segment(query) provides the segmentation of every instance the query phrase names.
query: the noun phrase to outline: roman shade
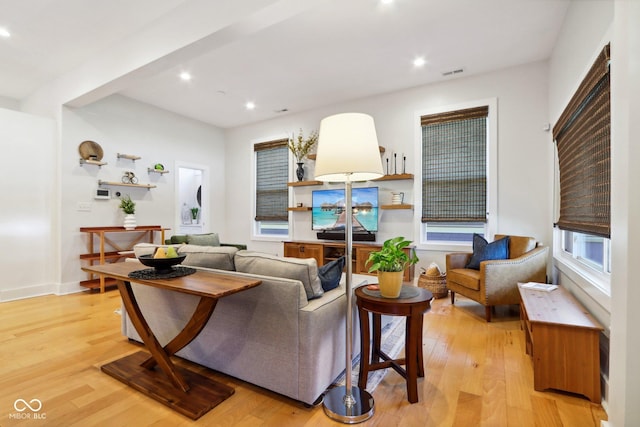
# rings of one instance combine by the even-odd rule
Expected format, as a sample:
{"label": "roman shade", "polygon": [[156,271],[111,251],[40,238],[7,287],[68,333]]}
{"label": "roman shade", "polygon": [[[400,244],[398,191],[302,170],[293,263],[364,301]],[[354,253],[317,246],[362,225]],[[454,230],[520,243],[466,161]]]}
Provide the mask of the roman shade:
{"label": "roman shade", "polygon": [[487,128],[488,106],[482,106],[425,116],[421,116],[422,134],[422,174],[422,222],[486,222],[486,176]]}
{"label": "roman shade", "polygon": [[610,238],[610,146],[611,124],[609,59],[610,55],[610,45],[606,45],[601,52],[553,128],[553,136],[557,147],[559,166],[560,194],[560,215],[556,225],[563,230],[580,232]]}
{"label": "roman shade", "polygon": [[288,151],[287,144],[288,140],[283,139],[255,144],[254,149],[256,157],[256,210],[255,221],[288,221],[288,213],[287,209],[288,203]]}

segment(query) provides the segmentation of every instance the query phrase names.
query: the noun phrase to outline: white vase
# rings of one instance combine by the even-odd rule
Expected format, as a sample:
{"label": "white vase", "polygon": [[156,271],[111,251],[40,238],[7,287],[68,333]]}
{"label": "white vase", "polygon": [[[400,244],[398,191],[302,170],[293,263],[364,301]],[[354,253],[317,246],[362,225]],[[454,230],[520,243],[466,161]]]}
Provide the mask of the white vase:
{"label": "white vase", "polygon": [[127,230],[131,230],[135,229],[137,225],[136,223],[136,219],[134,214],[126,214],[124,218],[124,228]]}

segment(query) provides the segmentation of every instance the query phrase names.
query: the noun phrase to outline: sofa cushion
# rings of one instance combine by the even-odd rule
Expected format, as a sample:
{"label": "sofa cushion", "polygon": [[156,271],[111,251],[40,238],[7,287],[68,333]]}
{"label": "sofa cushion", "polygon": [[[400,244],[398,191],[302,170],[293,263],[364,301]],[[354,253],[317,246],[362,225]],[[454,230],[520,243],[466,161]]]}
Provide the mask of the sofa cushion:
{"label": "sofa cushion", "polygon": [[178,253],[187,255],[182,265],[196,267],[201,267],[224,270],[231,271],[235,271],[234,256],[238,250],[236,247],[224,247],[204,246],[189,244],[178,246]]}
{"label": "sofa cushion", "polygon": [[318,268],[318,275],[320,279],[322,287],[325,292],[335,288],[340,284],[342,274],[345,263],[345,257],[343,256],[326,264]]}
{"label": "sofa cushion", "polygon": [[187,234],[186,238],[188,244],[204,246],[216,246],[214,247],[220,246],[220,242],[219,237],[217,233],[209,233],[207,234]]}
{"label": "sofa cushion", "polygon": [[[160,247],[166,248],[171,245],[161,245],[149,243],[143,243],[138,243],[134,245],[133,250],[136,257],[143,255],[150,255],[154,254],[157,248]],[[177,244],[172,246],[177,247]]]}
{"label": "sofa cushion", "polygon": [[447,281],[450,281],[465,287],[465,288],[472,289],[477,291],[480,290],[480,285],[481,275],[479,271],[474,269],[466,269],[455,269],[447,271]]}
{"label": "sofa cushion", "polygon": [[169,239],[169,243],[174,244],[183,244],[188,243],[188,240],[186,235],[174,235]]}
{"label": "sofa cushion", "polygon": [[312,299],[323,295],[324,291],[318,275],[317,261],[313,258],[302,259],[289,257],[282,257],[258,252],[241,250],[236,253],[234,259],[236,270],[240,272],[286,278],[300,281],[303,285],[308,299]]}
{"label": "sofa cushion", "polygon": [[489,244],[480,234],[473,234],[473,253],[469,262],[466,266],[466,268],[479,270],[481,261],[492,260],[509,259],[509,237],[504,237]]}

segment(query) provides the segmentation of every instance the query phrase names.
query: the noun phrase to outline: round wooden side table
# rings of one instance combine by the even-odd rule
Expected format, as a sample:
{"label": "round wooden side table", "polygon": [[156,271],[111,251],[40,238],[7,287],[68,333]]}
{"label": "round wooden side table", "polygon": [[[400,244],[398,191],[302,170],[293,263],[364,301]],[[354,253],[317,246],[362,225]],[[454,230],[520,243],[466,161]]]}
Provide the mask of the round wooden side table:
{"label": "round wooden side table", "polygon": [[[404,285],[399,298],[382,298],[378,291],[369,290],[364,286],[357,288],[355,292],[360,322],[361,340],[361,355],[358,386],[362,389],[366,388],[368,373],[373,370],[392,368],[406,379],[407,386],[408,402],[413,403],[418,402],[417,377],[424,377],[423,354],[422,348],[423,316],[431,307],[430,303],[433,298],[432,292],[418,287]],[[406,316],[405,347],[405,358],[393,360],[381,350],[381,315]],[[373,326],[373,337],[370,336],[369,312],[372,316]],[[399,365],[406,365],[404,369]],[[373,348],[370,347],[373,340]]]}

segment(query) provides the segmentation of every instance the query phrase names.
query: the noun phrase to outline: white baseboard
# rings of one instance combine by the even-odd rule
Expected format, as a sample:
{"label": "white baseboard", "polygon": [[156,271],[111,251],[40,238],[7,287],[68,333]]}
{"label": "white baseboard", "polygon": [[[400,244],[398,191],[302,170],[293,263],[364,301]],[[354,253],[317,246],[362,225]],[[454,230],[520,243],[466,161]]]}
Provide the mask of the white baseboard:
{"label": "white baseboard", "polygon": [[26,287],[17,288],[5,290],[0,290],[0,302],[4,302],[29,298],[40,296],[53,294],[56,287],[54,284],[40,284],[42,285],[37,285]]}

